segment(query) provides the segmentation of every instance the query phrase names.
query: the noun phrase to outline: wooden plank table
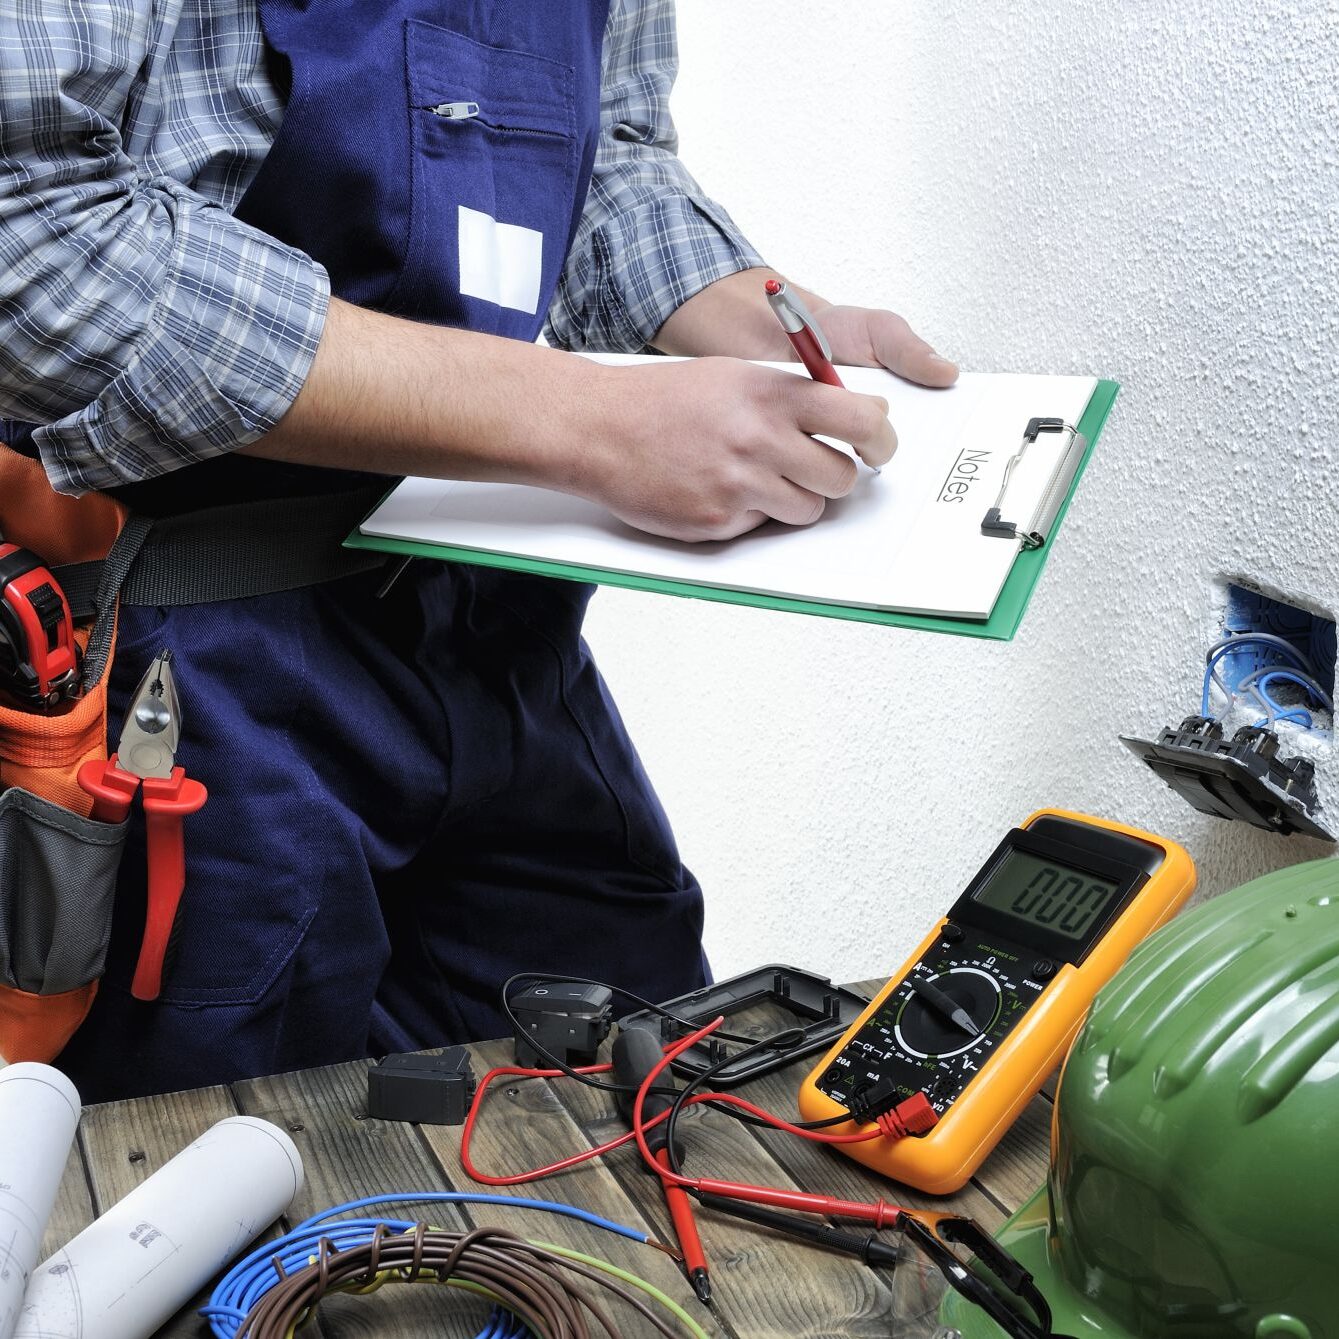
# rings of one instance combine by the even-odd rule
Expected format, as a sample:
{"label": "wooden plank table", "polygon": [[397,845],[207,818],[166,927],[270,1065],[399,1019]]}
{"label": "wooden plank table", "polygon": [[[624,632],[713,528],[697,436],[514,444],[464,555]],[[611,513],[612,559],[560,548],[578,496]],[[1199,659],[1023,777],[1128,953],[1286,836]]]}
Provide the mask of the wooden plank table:
{"label": "wooden plank table", "polygon": [[[45,1245],[47,1255],[219,1119],[239,1113],[262,1117],[288,1131],[302,1154],[307,1181],[284,1226],[343,1201],[399,1190],[482,1190],[460,1168],[458,1127],[416,1126],[370,1119],[366,1114],[368,1062],[357,1062],[216,1087],[86,1107]],[[714,1306],[703,1308],[668,1256],[572,1220],[507,1207],[440,1205],[416,1209],[387,1206],[387,1215],[426,1219],[453,1229],[485,1223],[599,1255],[657,1284],[688,1310],[709,1333],[722,1339],[889,1339],[890,1277],[843,1257],[700,1208],[697,1217],[712,1271]],[[683,1116],[691,1169],[743,1181],[812,1190],[859,1200],[882,1199],[963,1211],[993,1230],[1037,1188],[1045,1174],[1052,1098],[1043,1091],[961,1193],[933,1200],[904,1190],[817,1144],[742,1124],[702,1105]],[[518,1172],[624,1131],[609,1096],[570,1081],[519,1080],[494,1084],[479,1124],[473,1147],[476,1164],[496,1174]],[[333,1339],[379,1336],[473,1339],[487,1308],[453,1288],[391,1286],[366,1297],[331,1297],[303,1333]],[[645,1173],[632,1149],[553,1178],[513,1188],[512,1194],[561,1200],[673,1241],[658,1181]],[[739,1090],[768,1109],[793,1118],[795,1090],[813,1061],[802,1061]],[[189,1307],[159,1331],[158,1339],[201,1339],[209,1328]],[[513,1060],[510,1041],[471,1046],[476,1074]],[[776,1024],[760,1009],[729,1026],[761,1037]],[[638,1334],[636,1318],[619,1317],[629,1334]],[[854,988],[871,995],[881,980]]]}

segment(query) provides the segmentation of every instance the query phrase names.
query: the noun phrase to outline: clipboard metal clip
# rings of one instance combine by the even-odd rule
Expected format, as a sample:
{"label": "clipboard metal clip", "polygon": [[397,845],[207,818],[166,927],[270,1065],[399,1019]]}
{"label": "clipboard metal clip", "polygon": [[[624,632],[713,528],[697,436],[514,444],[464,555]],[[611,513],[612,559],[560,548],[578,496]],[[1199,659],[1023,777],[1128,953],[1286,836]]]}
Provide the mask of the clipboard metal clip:
{"label": "clipboard metal clip", "polygon": [[[1019,450],[1010,459],[1006,465],[998,496],[983,518],[981,528],[982,535],[1021,541],[1025,549],[1037,549],[1046,543],[1084,456],[1087,443],[1076,427],[1059,418],[1034,417],[1028,421]],[[1012,473],[1042,432],[1068,432],[1069,440],[1027,524],[1004,520],[1002,515]]]}

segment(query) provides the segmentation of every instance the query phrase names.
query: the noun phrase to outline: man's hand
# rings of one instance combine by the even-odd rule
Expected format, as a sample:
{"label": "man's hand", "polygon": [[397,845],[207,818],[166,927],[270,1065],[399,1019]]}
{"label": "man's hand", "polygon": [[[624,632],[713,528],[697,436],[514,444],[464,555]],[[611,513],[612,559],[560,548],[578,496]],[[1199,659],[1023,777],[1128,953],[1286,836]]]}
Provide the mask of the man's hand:
{"label": "man's hand", "polygon": [[[705,355],[723,353],[761,361],[795,361],[793,349],[763,297],[766,280],[781,277],[768,269],[750,269],[731,275],[705,288],[677,310],[656,335],[655,346],[670,354]],[[921,385],[939,388],[951,386],[958,377],[958,367],[915,334],[904,319],[892,311],[835,305],[793,286],[829,340],[837,366],[880,366]],[[894,450],[897,436],[890,426],[887,435]],[[867,456],[872,464],[882,463]]]}
{"label": "man's hand", "polygon": [[735,359],[705,358],[690,362],[600,369],[602,385],[585,470],[576,490],[592,498],[629,524],[654,534],[692,541],[730,539],[772,518],[793,525],[808,525],[821,515],[827,500],[848,494],[857,480],[857,466],[850,457],[814,439],[817,434],[846,442],[870,465],[880,466],[891,457],[895,443],[884,399],[855,393]]}
{"label": "man's hand", "polygon": [[[794,361],[794,352],[764,298],[765,281],[781,277],[770,270],[754,269],[739,272],[712,284],[681,306],[667,321],[655,339],[656,346],[667,353],[692,355],[721,354],[758,360]],[[914,383],[939,388],[953,385],[959,368],[915,334],[904,319],[891,311],[832,304],[792,284],[831,343],[834,362],[839,365],[882,366]]]}
{"label": "man's hand", "polygon": [[915,333],[904,319],[891,311],[829,304],[815,299],[809,303],[810,310],[832,345],[834,363],[855,366],[881,366],[916,384],[939,388],[951,386],[958,378],[957,365],[943,357]]}

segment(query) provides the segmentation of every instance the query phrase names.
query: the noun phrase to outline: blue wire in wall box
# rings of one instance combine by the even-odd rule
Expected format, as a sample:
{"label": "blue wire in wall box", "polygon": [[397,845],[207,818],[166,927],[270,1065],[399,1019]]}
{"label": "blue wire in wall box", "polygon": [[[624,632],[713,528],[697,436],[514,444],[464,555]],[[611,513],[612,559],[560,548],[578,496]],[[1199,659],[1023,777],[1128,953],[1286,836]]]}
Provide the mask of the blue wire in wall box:
{"label": "blue wire in wall box", "polygon": [[1223,618],[1224,642],[1233,642],[1220,666],[1223,689],[1230,694],[1241,691],[1242,681],[1279,658],[1267,645],[1272,641],[1291,653],[1307,674],[1315,677],[1323,691],[1333,694],[1336,658],[1336,626],[1333,620],[1303,607],[1272,598],[1239,583],[1229,582],[1226,587],[1226,605]]}

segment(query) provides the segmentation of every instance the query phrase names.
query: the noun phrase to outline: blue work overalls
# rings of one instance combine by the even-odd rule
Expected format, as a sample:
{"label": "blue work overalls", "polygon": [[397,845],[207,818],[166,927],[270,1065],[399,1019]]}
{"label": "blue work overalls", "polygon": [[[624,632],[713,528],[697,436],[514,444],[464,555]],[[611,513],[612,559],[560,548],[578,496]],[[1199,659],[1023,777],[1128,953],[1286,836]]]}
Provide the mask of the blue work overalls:
{"label": "blue work overalls", "polygon": [[[173,650],[185,724],[177,761],[211,791],[205,809],[186,820],[187,881],[175,961],[159,1001],[138,1003],[128,993],[145,912],[143,832],[133,833],[122,868],[107,971],[91,1017],[59,1059],[90,1102],[506,1033],[498,991],[507,974],[524,969],[602,978],[658,1001],[703,983],[700,889],[681,864],[668,824],[580,634],[589,587],[479,568],[419,561],[379,600],[380,571],[252,599],[168,609],[124,608],[111,687],[112,744],[135,683],[161,646]],[[334,292],[363,306],[526,340],[536,338],[586,196],[597,135],[604,0],[259,0],[265,36],[290,95],[283,127],[238,215],[314,256],[329,268]],[[333,474],[226,457],[169,480],[183,498],[330,488]]]}

